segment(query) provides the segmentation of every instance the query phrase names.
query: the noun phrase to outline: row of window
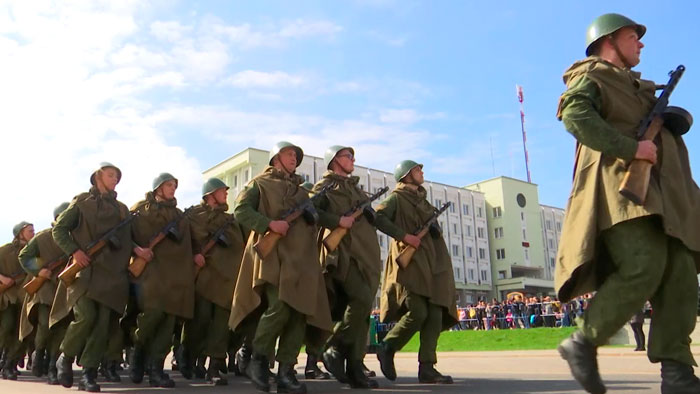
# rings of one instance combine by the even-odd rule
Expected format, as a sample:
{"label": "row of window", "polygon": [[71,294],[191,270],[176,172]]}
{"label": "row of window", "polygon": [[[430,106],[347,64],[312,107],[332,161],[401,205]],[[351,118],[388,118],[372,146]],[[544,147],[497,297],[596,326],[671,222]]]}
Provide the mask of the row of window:
{"label": "row of window", "polygon": [[[480,270],[480,278],[482,282],[484,282],[488,281],[488,271],[486,270]],[[474,281],[475,279],[475,270],[470,268],[471,269],[467,269],[468,280],[470,281]],[[455,279],[461,279],[461,268],[459,267],[454,267],[454,271]]]}

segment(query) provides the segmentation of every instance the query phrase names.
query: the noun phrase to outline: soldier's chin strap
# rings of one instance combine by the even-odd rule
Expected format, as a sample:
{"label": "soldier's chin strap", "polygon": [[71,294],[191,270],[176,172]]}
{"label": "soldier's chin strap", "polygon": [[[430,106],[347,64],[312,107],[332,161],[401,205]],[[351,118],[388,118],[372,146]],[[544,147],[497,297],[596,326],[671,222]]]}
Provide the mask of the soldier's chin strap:
{"label": "soldier's chin strap", "polygon": [[616,54],[626,68],[631,69],[634,65],[631,64],[624,55],[619,48],[619,47],[616,42],[613,34],[607,36]]}

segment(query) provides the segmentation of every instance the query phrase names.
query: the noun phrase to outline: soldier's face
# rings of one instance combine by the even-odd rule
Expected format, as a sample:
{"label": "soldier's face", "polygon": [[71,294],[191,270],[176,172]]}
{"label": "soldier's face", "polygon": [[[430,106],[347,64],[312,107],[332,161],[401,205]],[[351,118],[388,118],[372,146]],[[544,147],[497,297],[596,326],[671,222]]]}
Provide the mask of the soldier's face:
{"label": "soldier's face", "polygon": [[641,50],[645,45],[640,41],[636,31],[633,27],[624,27],[617,32],[613,38],[616,42],[619,49],[622,54],[629,63],[628,67],[633,67],[640,63],[640,58]]}
{"label": "soldier's face", "polygon": [[354,164],[355,160],[354,155],[349,149],[344,149],[339,151],[335,157],[335,161],[340,168],[347,174],[351,174],[354,170]]}
{"label": "soldier's face", "polygon": [[33,225],[28,225],[21,230],[20,235],[20,239],[24,241],[25,242],[27,242],[33,238],[35,234],[35,231]]}
{"label": "soldier's face", "polygon": [[292,174],[296,171],[297,161],[296,150],[291,147],[283,148],[276,156],[276,162],[283,168],[278,168],[285,171],[290,174]]}
{"label": "soldier's face", "polygon": [[118,172],[114,168],[108,167],[100,170],[98,180],[107,190],[111,191],[115,190],[116,186],[119,182]]}
{"label": "soldier's face", "polygon": [[226,203],[227,203],[228,190],[225,188],[220,188],[215,191],[212,194],[217,204],[222,205]]}
{"label": "soldier's face", "polygon": [[422,169],[420,166],[416,166],[409,172],[410,178],[412,183],[416,185],[422,185],[424,182],[424,174]]}
{"label": "soldier's face", "polygon": [[165,182],[157,189],[156,194],[165,200],[170,200],[174,199],[175,192],[177,188],[177,182],[174,180],[170,180]]}

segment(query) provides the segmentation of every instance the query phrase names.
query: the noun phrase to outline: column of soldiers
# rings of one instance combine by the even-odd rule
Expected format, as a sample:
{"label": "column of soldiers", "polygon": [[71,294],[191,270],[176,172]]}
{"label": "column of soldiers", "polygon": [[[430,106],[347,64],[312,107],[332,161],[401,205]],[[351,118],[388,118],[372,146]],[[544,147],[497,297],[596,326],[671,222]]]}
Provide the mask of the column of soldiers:
{"label": "column of soldiers", "polygon": [[[369,196],[359,185],[359,177],[353,176],[355,152],[350,146],[331,146],[325,154],[327,171],[316,185],[305,185],[296,170],[305,155],[300,147],[283,141],[273,147],[267,167],[249,182],[237,198],[233,214],[227,213],[228,185],[214,177],[203,183],[201,203],[183,211],[177,207],[178,178],[165,172],[156,177],[144,198],[129,209],[118,200],[115,189],[123,176],[119,167],[105,162],[90,176],[90,190],[55,208],[53,226],[34,235],[33,225],[24,221],[13,228],[14,241],[0,248],[0,341],[3,379],[17,379],[17,367],[27,353],[32,375],[45,376],[50,385],[74,386],[73,364],[82,367],[78,389],[99,393],[98,372],[109,382],[119,382],[121,364],[128,365],[130,381],[140,384],[147,375],[150,387],[174,388],[175,382],[164,370],[165,357],[173,350],[174,365],[186,379],[205,379],[213,385],[227,385],[226,372],[247,376],[258,390],[269,393],[273,381],[279,393],[306,393],[306,384],[297,380],[294,367],[303,344],[308,350],[307,379],[330,377],[317,367],[320,360],[335,378],[353,388],[378,388],[363,362],[367,349],[370,315],[383,271],[376,229],[394,238],[384,274],[382,319],[397,322],[378,354],[385,377],[396,380],[392,357],[416,332],[420,332],[419,381],[430,383],[453,383],[450,377],[437,373],[435,349],[440,331],[456,323],[455,292],[449,256],[441,234],[421,239],[410,232],[435,213],[423,187],[422,164],[403,160],[394,172],[398,185],[375,213],[370,204],[387,190]],[[411,245],[419,250],[405,271],[394,260],[402,245]],[[322,241],[334,233],[334,245]],[[278,363],[274,377],[270,369]]]}

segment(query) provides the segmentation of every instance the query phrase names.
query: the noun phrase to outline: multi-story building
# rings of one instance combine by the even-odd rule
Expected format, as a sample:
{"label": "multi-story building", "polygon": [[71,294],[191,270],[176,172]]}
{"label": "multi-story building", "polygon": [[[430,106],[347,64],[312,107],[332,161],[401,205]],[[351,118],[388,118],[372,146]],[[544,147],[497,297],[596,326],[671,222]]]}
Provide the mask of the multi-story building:
{"label": "multi-story building", "polygon": [[[546,222],[551,220],[553,228],[562,221],[563,211],[555,208],[541,206],[538,200],[537,185],[508,177],[501,176],[469,185],[464,188],[482,192],[486,199],[490,253],[493,257],[491,266],[494,283],[493,293],[500,299],[504,299],[509,292],[518,291],[528,294],[553,294],[553,268],[550,264],[549,256],[556,256],[556,247],[558,243],[558,232],[545,232]],[[549,240],[553,241],[549,249]]]}
{"label": "multi-story building", "polygon": [[[492,282],[491,251],[489,245],[486,198],[482,192],[428,181],[424,185],[427,191],[427,197],[436,208],[449,201],[453,204],[439,219],[445,240],[451,255],[457,293],[457,304],[463,306],[474,303],[480,299],[492,296]],[[229,193],[229,206],[233,207],[235,199],[244,186],[268,164],[269,151],[249,148],[227,159],[204,172],[204,178],[217,177],[223,180],[231,189]],[[393,173],[355,165],[354,175],[360,176],[359,185],[366,191],[372,193],[385,186],[393,189],[395,185]],[[307,180],[314,183],[321,178],[326,169],[322,158],[306,155],[296,172]],[[390,238],[379,231],[377,235],[381,249],[382,262],[386,261]]]}
{"label": "multi-story building", "polygon": [[543,236],[544,254],[546,262],[545,277],[550,280],[554,280],[554,270],[559,243],[564,217],[564,209],[544,205],[540,205],[541,213],[541,224],[543,231]]}

